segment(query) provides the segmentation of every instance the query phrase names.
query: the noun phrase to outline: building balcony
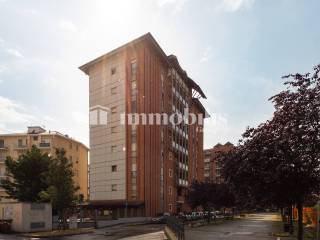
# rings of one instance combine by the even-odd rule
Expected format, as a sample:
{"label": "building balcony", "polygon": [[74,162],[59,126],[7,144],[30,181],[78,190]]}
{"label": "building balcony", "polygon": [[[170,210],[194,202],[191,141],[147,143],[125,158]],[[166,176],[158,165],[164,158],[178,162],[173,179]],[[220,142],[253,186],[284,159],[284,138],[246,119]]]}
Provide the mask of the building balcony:
{"label": "building balcony", "polygon": [[8,149],[8,147],[3,145],[0,145],[0,151],[7,151]]}
{"label": "building balcony", "polygon": [[26,145],[16,145],[15,148],[17,150],[25,150],[29,147]]}
{"label": "building balcony", "polygon": [[178,185],[181,187],[187,187],[188,185],[188,181],[186,180],[180,179],[179,177]]}
{"label": "building balcony", "polygon": [[184,170],[188,171],[188,165],[184,164],[180,162],[179,163],[179,168]]}
{"label": "building balcony", "polygon": [[8,176],[4,175],[0,175],[0,180],[8,180],[9,179]]}
{"label": "building balcony", "polygon": [[39,148],[50,148],[51,147],[51,143],[44,142],[40,142],[39,144]]}
{"label": "building balcony", "polygon": [[182,205],[185,201],[185,197],[183,196],[178,196],[177,201],[177,203],[182,203]]}

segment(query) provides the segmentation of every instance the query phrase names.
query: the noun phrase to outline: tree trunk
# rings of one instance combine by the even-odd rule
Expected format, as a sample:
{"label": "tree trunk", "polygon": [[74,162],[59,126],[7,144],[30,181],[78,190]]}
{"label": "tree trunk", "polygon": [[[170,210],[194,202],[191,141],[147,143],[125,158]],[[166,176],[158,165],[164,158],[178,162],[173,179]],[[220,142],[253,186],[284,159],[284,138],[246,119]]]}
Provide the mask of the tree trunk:
{"label": "tree trunk", "polygon": [[291,204],[288,208],[288,221],[290,228],[289,232],[291,233],[289,234],[293,234],[293,217],[292,210],[292,206]]}
{"label": "tree trunk", "polygon": [[298,213],[298,240],[303,240],[303,205],[300,201],[297,205]]}
{"label": "tree trunk", "polygon": [[285,212],[283,207],[280,209],[281,213],[282,222],[285,222]]}

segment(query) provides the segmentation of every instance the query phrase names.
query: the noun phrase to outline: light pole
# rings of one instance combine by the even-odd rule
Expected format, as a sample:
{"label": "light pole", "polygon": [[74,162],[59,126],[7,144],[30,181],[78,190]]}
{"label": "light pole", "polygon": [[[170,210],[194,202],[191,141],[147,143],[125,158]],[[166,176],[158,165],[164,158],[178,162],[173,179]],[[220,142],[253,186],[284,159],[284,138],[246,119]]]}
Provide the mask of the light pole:
{"label": "light pole", "polygon": [[319,219],[320,221],[319,216],[319,211],[320,201],[318,201],[317,204],[316,208],[317,218],[317,235],[316,233],[317,238],[315,239],[319,240]]}

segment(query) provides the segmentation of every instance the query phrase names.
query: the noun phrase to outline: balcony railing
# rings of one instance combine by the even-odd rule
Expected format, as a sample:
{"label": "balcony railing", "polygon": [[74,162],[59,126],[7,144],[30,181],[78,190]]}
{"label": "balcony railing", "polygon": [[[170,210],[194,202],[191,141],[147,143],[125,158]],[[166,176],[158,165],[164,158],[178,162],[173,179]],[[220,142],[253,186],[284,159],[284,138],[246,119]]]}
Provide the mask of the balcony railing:
{"label": "balcony railing", "polygon": [[40,148],[50,148],[51,144],[47,142],[40,142],[39,145]]}
{"label": "balcony railing", "polygon": [[16,145],[16,147],[14,148],[19,149],[26,149],[29,147],[26,145],[18,145],[20,144]]}
{"label": "balcony railing", "polygon": [[8,147],[4,145],[0,145],[0,150],[8,150]]}

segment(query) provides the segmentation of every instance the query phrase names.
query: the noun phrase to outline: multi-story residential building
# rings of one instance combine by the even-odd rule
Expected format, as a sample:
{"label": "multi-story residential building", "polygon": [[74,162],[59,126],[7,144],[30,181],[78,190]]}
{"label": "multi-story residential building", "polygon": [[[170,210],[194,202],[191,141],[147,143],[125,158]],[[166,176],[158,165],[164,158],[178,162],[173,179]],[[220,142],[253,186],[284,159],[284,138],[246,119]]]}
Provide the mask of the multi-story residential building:
{"label": "multi-story residential building", "polygon": [[231,151],[235,148],[233,144],[229,142],[225,143],[227,144],[221,145],[223,144],[218,144],[213,147],[214,148],[204,150],[204,180],[207,181],[218,183],[222,183],[224,181],[222,175],[222,158],[223,154],[225,154]]}
{"label": "multi-story residential building", "polygon": [[[176,56],[172,55],[167,56],[153,37],[149,33],[79,67],[89,76],[90,108],[92,117],[90,127],[90,201],[93,206],[111,210],[115,216],[153,216],[160,213],[169,212],[173,214],[188,209],[185,198],[188,187],[193,180],[203,178],[203,130],[202,119],[192,124],[185,121],[178,124],[165,124],[165,116],[176,116],[171,118],[177,120],[178,114],[195,113],[203,118],[207,113],[198,98],[206,98],[201,89],[187,74],[181,67]],[[143,117],[151,115],[157,119],[154,115],[158,114],[161,124],[151,124],[148,117],[148,124],[144,124]],[[101,124],[102,118],[107,116],[107,124]]]}
{"label": "multi-story residential building", "polygon": [[[28,131],[24,133],[0,134],[0,178],[6,178],[5,158],[10,155],[13,159],[17,159],[22,154],[31,149],[33,145],[37,146],[42,152],[47,153],[54,157],[57,148],[62,148],[66,150],[66,155],[73,164],[74,176],[74,182],[80,188],[78,194],[82,194],[84,199],[88,200],[88,153],[89,149],[83,144],[65,135],[55,131],[47,131],[41,127],[36,126],[34,127],[28,127]],[[0,188],[0,199],[4,200],[6,195],[4,190]]]}

